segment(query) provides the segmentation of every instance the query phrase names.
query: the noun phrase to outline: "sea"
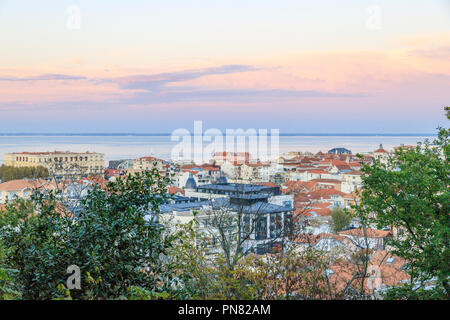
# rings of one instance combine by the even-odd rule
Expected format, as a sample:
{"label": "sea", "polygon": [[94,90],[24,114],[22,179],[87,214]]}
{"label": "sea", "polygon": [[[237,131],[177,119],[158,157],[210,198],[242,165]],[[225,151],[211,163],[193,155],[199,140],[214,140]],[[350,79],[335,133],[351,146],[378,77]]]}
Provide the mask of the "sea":
{"label": "sea", "polygon": [[[0,134],[0,165],[3,161],[5,153],[29,151],[30,152],[39,152],[52,151],[93,152],[104,153],[106,162],[110,160],[129,159],[145,156],[151,156],[169,160],[171,156],[171,151],[180,142],[172,141],[170,134],[135,134],[131,133],[97,134]],[[334,147],[341,147],[351,150],[354,154],[375,151],[381,143],[386,150],[401,145],[414,145],[427,139],[433,140],[436,135],[428,134],[308,134],[292,133],[279,135],[279,155],[292,151],[326,152]],[[208,142],[204,142],[205,147]]]}

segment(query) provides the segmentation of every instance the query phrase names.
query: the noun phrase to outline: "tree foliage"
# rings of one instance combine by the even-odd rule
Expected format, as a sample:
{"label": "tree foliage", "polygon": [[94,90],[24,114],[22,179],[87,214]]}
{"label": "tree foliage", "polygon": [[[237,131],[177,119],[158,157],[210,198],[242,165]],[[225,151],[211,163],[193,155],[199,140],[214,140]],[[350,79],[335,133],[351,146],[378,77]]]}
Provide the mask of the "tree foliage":
{"label": "tree foliage", "polygon": [[42,178],[46,178],[50,175],[48,169],[42,166],[32,167],[17,167],[1,165],[0,168],[0,179],[3,183],[11,180],[27,178],[33,179]]}
{"label": "tree foliage", "polygon": [[332,220],[332,226],[333,232],[337,233],[338,232],[344,230],[350,223],[352,218],[350,214],[345,210],[339,207],[334,207],[332,211],[332,216],[331,214]]}
{"label": "tree foliage", "polygon": [[427,141],[420,143],[414,148],[400,148],[396,150],[395,154],[384,162],[379,159],[369,166],[364,166],[363,187],[361,203],[356,209],[363,221],[376,224],[378,228],[389,227],[394,230],[394,237],[386,243],[393,248],[393,253],[407,260],[411,282],[400,288],[391,290],[388,297],[403,298],[450,298],[450,287],[449,283],[450,269],[450,253],[449,249],[450,233],[450,219],[449,210],[450,198],[449,185],[450,169],[449,162],[450,148],[448,143],[449,130],[441,127],[437,139],[431,143]]}
{"label": "tree foliage", "polygon": [[[151,298],[180,297],[182,289],[173,285],[174,274],[171,264],[167,263],[165,258],[173,244],[176,235],[164,233],[161,227],[154,220],[145,219],[149,211],[154,211],[167,198],[166,183],[156,170],[111,182],[103,189],[95,187],[82,202],[83,210],[77,218],[59,205],[58,199],[54,194],[44,195],[39,193],[35,194],[30,202],[21,200],[7,205],[6,211],[1,215],[0,226],[0,239],[10,250],[4,259],[5,265],[18,271],[15,279],[24,299],[54,299],[61,298],[84,299],[123,299],[136,295],[138,291]],[[68,291],[65,287],[68,276],[66,272],[69,265],[77,265],[81,271],[81,289]]]}

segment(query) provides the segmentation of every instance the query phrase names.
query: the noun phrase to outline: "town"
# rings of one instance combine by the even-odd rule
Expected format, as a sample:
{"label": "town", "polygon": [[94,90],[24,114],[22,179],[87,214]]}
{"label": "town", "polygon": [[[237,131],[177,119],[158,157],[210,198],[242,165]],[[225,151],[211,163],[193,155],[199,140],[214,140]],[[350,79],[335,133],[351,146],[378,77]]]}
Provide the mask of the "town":
{"label": "town", "polygon": [[[170,229],[179,224],[187,224],[195,220],[196,245],[204,248],[207,257],[213,257],[225,249],[223,233],[225,229],[239,234],[238,240],[232,237],[227,245],[228,251],[239,250],[244,256],[265,257],[283,250],[291,250],[294,254],[313,248],[323,253],[332,262],[326,272],[337,286],[344,288],[352,276],[352,270],[357,268],[352,259],[356,253],[363,251],[368,255],[367,268],[372,271],[364,283],[365,290],[374,296],[386,289],[406,282],[410,278],[405,270],[406,261],[392,253],[385,240],[397,236],[399,231],[395,227],[379,229],[372,225],[362,225],[358,217],[352,215],[353,208],[358,205],[362,184],[362,167],[375,161],[386,162],[395,149],[406,149],[415,147],[401,145],[387,152],[380,143],[379,149],[356,155],[346,148],[334,148],[326,152],[311,153],[294,151],[281,155],[277,161],[265,162],[255,159],[247,152],[216,152],[211,155],[209,162],[199,165],[189,162],[164,160],[152,156],[129,159],[111,160],[105,169],[104,154],[93,152],[78,153],[66,151],[40,152],[18,152],[5,155],[4,167],[15,168],[41,168],[46,173],[38,178],[32,174],[0,183],[0,208],[17,198],[30,199],[34,191],[60,191],[59,200],[66,210],[75,216],[83,213],[79,203],[95,186],[104,187],[107,183],[130,177],[143,172],[156,170],[167,182],[167,200],[155,210],[149,208],[146,218]],[[217,223],[224,216],[230,217],[226,223]]]}
{"label": "town", "polygon": [[[68,310],[93,315],[84,308],[71,308],[57,299],[98,307],[100,318],[108,311],[117,315],[114,305],[131,315],[141,306],[144,315],[154,317],[160,303],[163,316],[185,319],[262,318],[284,319],[304,317],[309,306],[312,315],[355,315],[355,305],[368,305],[363,311],[404,318],[423,306],[422,300],[444,303],[450,299],[450,89],[450,1],[313,1],[291,0],[263,1],[216,0],[152,1],[0,1],[0,24],[3,32],[0,65],[0,301],[45,301],[53,309],[43,314],[66,314]],[[14,315],[31,308],[19,308],[15,302],[10,304]],[[397,313],[385,311],[384,306],[397,307]],[[54,311],[56,305],[63,305],[62,313]]]}

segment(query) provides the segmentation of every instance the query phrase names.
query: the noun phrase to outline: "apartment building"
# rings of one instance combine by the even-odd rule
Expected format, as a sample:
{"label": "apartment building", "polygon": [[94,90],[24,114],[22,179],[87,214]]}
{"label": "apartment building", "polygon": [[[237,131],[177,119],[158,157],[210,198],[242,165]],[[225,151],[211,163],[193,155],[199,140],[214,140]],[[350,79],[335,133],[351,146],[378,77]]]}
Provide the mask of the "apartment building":
{"label": "apartment building", "polygon": [[[195,219],[196,244],[204,247],[207,255],[217,254],[221,249],[220,245],[221,233],[225,230],[231,234],[238,232],[239,221],[244,226],[241,230],[242,236],[247,238],[243,244],[244,253],[254,252],[260,254],[269,253],[274,246],[287,236],[285,231],[292,225],[292,208],[288,206],[282,206],[270,202],[270,194],[260,193],[243,194],[237,193],[231,193],[226,197],[215,197],[210,200],[204,200],[161,205],[157,214],[157,221],[169,228],[181,223],[187,223]],[[236,243],[235,237],[230,237],[230,246],[234,247]],[[155,216],[155,212],[146,216],[148,220]],[[218,216],[228,217],[225,219],[217,219]],[[250,234],[245,234],[246,230],[251,230]],[[255,229],[249,226],[256,224]]]}
{"label": "apartment building", "polygon": [[66,151],[55,151],[51,152],[25,152],[4,154],[4,164],[8,166],[19,167],[33,167],[42,166],[48,169],[51,176],[60,179],[65,179],[73,177],[80,177],[92,175],[99,175],[103,174],[104,166],[104,154],[102,153],[89,152],[81,153]]}
{"label": "apartment building", "polygon": [[156,166],[159,172],[160,171],[165,171],[166,169],[165,162],[164,160],[153,157],[140,157],[142,158],[133,159],[132,162],[132,169],[137,170],[151,170]]}

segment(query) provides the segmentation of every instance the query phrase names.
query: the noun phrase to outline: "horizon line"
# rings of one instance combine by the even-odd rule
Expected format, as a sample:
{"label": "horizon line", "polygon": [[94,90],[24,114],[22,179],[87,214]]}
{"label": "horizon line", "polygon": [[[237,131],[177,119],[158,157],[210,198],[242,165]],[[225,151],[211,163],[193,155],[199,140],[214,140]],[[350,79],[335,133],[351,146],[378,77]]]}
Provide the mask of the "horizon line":
{"label": "horizon line", "polygon": [[[114,133],[44,133],[46,132],[38,133],[31,133],[21,132],[19,133],[0,133],[0,136],[66,136],[171,136],[171,133],[122,133],[118,132]],[[437,133],[297,133],[279,133],[279,136],[437,136]],[[270,132],[268,132],[267,136],[270,136]]]}

